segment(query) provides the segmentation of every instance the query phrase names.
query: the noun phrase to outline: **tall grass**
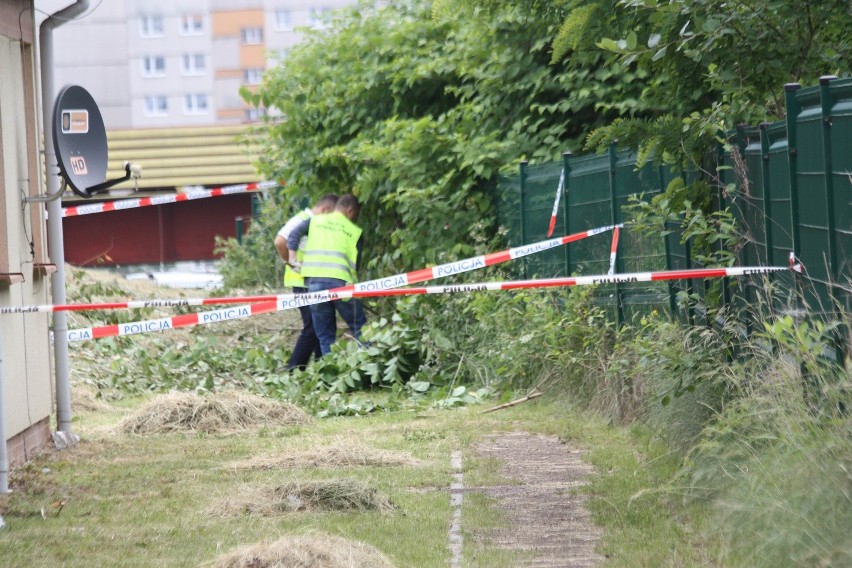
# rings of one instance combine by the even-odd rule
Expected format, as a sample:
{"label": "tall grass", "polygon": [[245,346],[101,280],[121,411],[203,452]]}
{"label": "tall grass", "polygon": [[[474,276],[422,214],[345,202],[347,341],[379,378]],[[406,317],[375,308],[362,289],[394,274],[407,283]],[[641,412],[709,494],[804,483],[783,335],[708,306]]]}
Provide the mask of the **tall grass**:
{"label": "tall grass", "polygon": [[691,495],[710,500],[714,521],[711,529],[726,544],[723,559],[728,564],[764,566],[829,566],[852,565],[852,551],[848,531],[852,524],[852,418],[848,413],[852,383],[848,371],[803,375],[800,358],[792,357],[790,352],[773,355],[757,349],[750,364],[734,367],[727,379],[737,387],[737,394],[704,429],[698,442],[689,453],[681,473]]}
{"label": "tall grass", "polygon": [[847,536],[852,523],[852,390],[848,362],[831,363],[822,356],[826,345],[836,340],[838,322],[797,322],[788,316],[766,315],[757,327],[763,330],[744,341],[733,331],[702,327],[686,328],[657,314],[642,316],[621,330],[607,323],[587,292],[572,290],[566,294],[496,296],[454,300],[465,304],[459,311],[476,317],[475,327],[460,325],[453,332],[464,338],[465,360],[480,376],[518,390],[544,384],[615,424],[632,425],[679,457],[681,465],[671,477],[637,491],[668,495],[668,505],[689,516],[700,533],[698,541],[717,544],[709,554],[712,562],[727,566],[852,566],[852,540]]}

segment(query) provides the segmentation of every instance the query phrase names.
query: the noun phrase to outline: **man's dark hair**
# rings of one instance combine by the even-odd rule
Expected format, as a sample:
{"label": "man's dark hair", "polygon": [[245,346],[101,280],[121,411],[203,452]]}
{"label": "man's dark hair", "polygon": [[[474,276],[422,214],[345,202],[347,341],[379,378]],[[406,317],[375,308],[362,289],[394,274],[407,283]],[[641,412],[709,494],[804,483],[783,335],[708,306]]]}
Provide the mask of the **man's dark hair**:
{"label": "man's dark hair", "polygon": [[338,202],[338,195],[329,193],[323,196],[316,202],[316,206],[326,206],[333,210]]}
{"label": "man's dark hair", "polygon": [[361,205],[357,197],[352,194],[344,194],[339,198],[337,202],[336,209],[343,211],[352,208],[355,213],[360,212]]}

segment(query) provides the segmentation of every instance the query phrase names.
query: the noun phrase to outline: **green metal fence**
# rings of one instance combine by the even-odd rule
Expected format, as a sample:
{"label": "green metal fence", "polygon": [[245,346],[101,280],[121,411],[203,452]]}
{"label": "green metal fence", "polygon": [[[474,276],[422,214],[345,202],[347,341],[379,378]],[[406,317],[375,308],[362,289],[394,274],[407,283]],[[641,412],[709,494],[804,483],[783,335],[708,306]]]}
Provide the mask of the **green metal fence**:
{"label": "green metal fence", "polygon": [[[828,312],[849,311],[852,301],[852,79],[824,78],[817,87],[803,89],[794,84],[785,86],[787,117],[784,121],[739,128],[729,136],[733,151],[718,153],[719,173],[714,208],[731,208],[744,236],[737,253],[740,265],[787,265],[790,251],[795,251],[807,270],[801,279],[786,272],[772,279],[810,310]],[[516,174],[498,179],[498,215],[511,247],[545,239],[560,175],[564,172],[565,180],[555,235],[562,235],[623,221],[624,209],[631,195],[644,194],[646,198],[663,191],[673,178],[682,174],[649,163],[637,169],[634,153],[612,146],[606,155],[563,156],[562,162],[534,165],[522,162]],[[664,309],[684,319],[694,320],[687,303],[679,301],[684,293],[704,299],[711,292],[723,301],[753,306],[763,286],[763,280],[739,280],[735,282],[677,281],[668,283],[622,284],[600,287],[600,298],[620,321],[649,309]],[[691,268],[699,266],[691,250],[691,242],[683,240],[678,226],[672,226],[670,235],[642,236],[625,229],[620,242],[616,272],[627,272]],[[528,259],[518,266],[519,277],[546,277],[605,273],[608,268],[610,240],[605,233]],[[788,308],[793,299],[780,299]]]}

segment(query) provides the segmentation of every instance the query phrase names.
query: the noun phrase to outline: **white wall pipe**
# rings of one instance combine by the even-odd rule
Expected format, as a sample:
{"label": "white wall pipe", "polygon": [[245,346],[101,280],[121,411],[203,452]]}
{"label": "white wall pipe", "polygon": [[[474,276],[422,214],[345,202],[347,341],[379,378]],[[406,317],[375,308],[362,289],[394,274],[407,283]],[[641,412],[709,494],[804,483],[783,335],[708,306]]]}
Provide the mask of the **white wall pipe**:
{"label": "white wall pipe", "polygon": [[[4,411],[5,405],[3,393],[4,386],[3,373],[2,336],[2,330],[0,330],[0,494],[9,492],[9,482],[8,477],[9,467],[9,463],[7,451],[7,441],[5,423],[5,415]],[[0,517],[1,522],[3,517]]]}
{"label": "white wall pipe", "polygon": [[[52,116],[55,87],[53,48],[53,30],[86,11],[89,6],[89,0],[77,0],[75,3],[51,15],[41,23],[39,31],[39,48],[41,79],[41,90],[46,176],[46,193],[50,195],[60,191],[60,180],[52,133]],[[68,358],[67,323],[67,314],[56,314],[53,318],[55,381],[58,432],[70,440],[71,433],[70,376]],[[51,279],[51,290],[53,302],[66,302],[64,249],[61,200],[57,199],[47,202],[48,249],[50,257],[57,268]]]}

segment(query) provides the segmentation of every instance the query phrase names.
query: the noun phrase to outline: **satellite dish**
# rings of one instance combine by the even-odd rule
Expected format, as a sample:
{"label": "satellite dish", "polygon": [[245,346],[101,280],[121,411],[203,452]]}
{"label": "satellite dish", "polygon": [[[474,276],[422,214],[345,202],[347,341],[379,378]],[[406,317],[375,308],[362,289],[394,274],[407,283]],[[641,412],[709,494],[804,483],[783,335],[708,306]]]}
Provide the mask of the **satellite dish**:
{"label": "satellite dish", "polygon": [[68,85],[61,90],[55,102],[53,116],[53,137],[60,173],[72,190],[81,197],[88,198],[130,178],[132,172],[136,178],[141,175],[138,166],[131,167],[130,163],[125,164],[125,177],[106,181],[108,154],[107,138],[104,123],[96,102],[84,88],[74,85]]}

